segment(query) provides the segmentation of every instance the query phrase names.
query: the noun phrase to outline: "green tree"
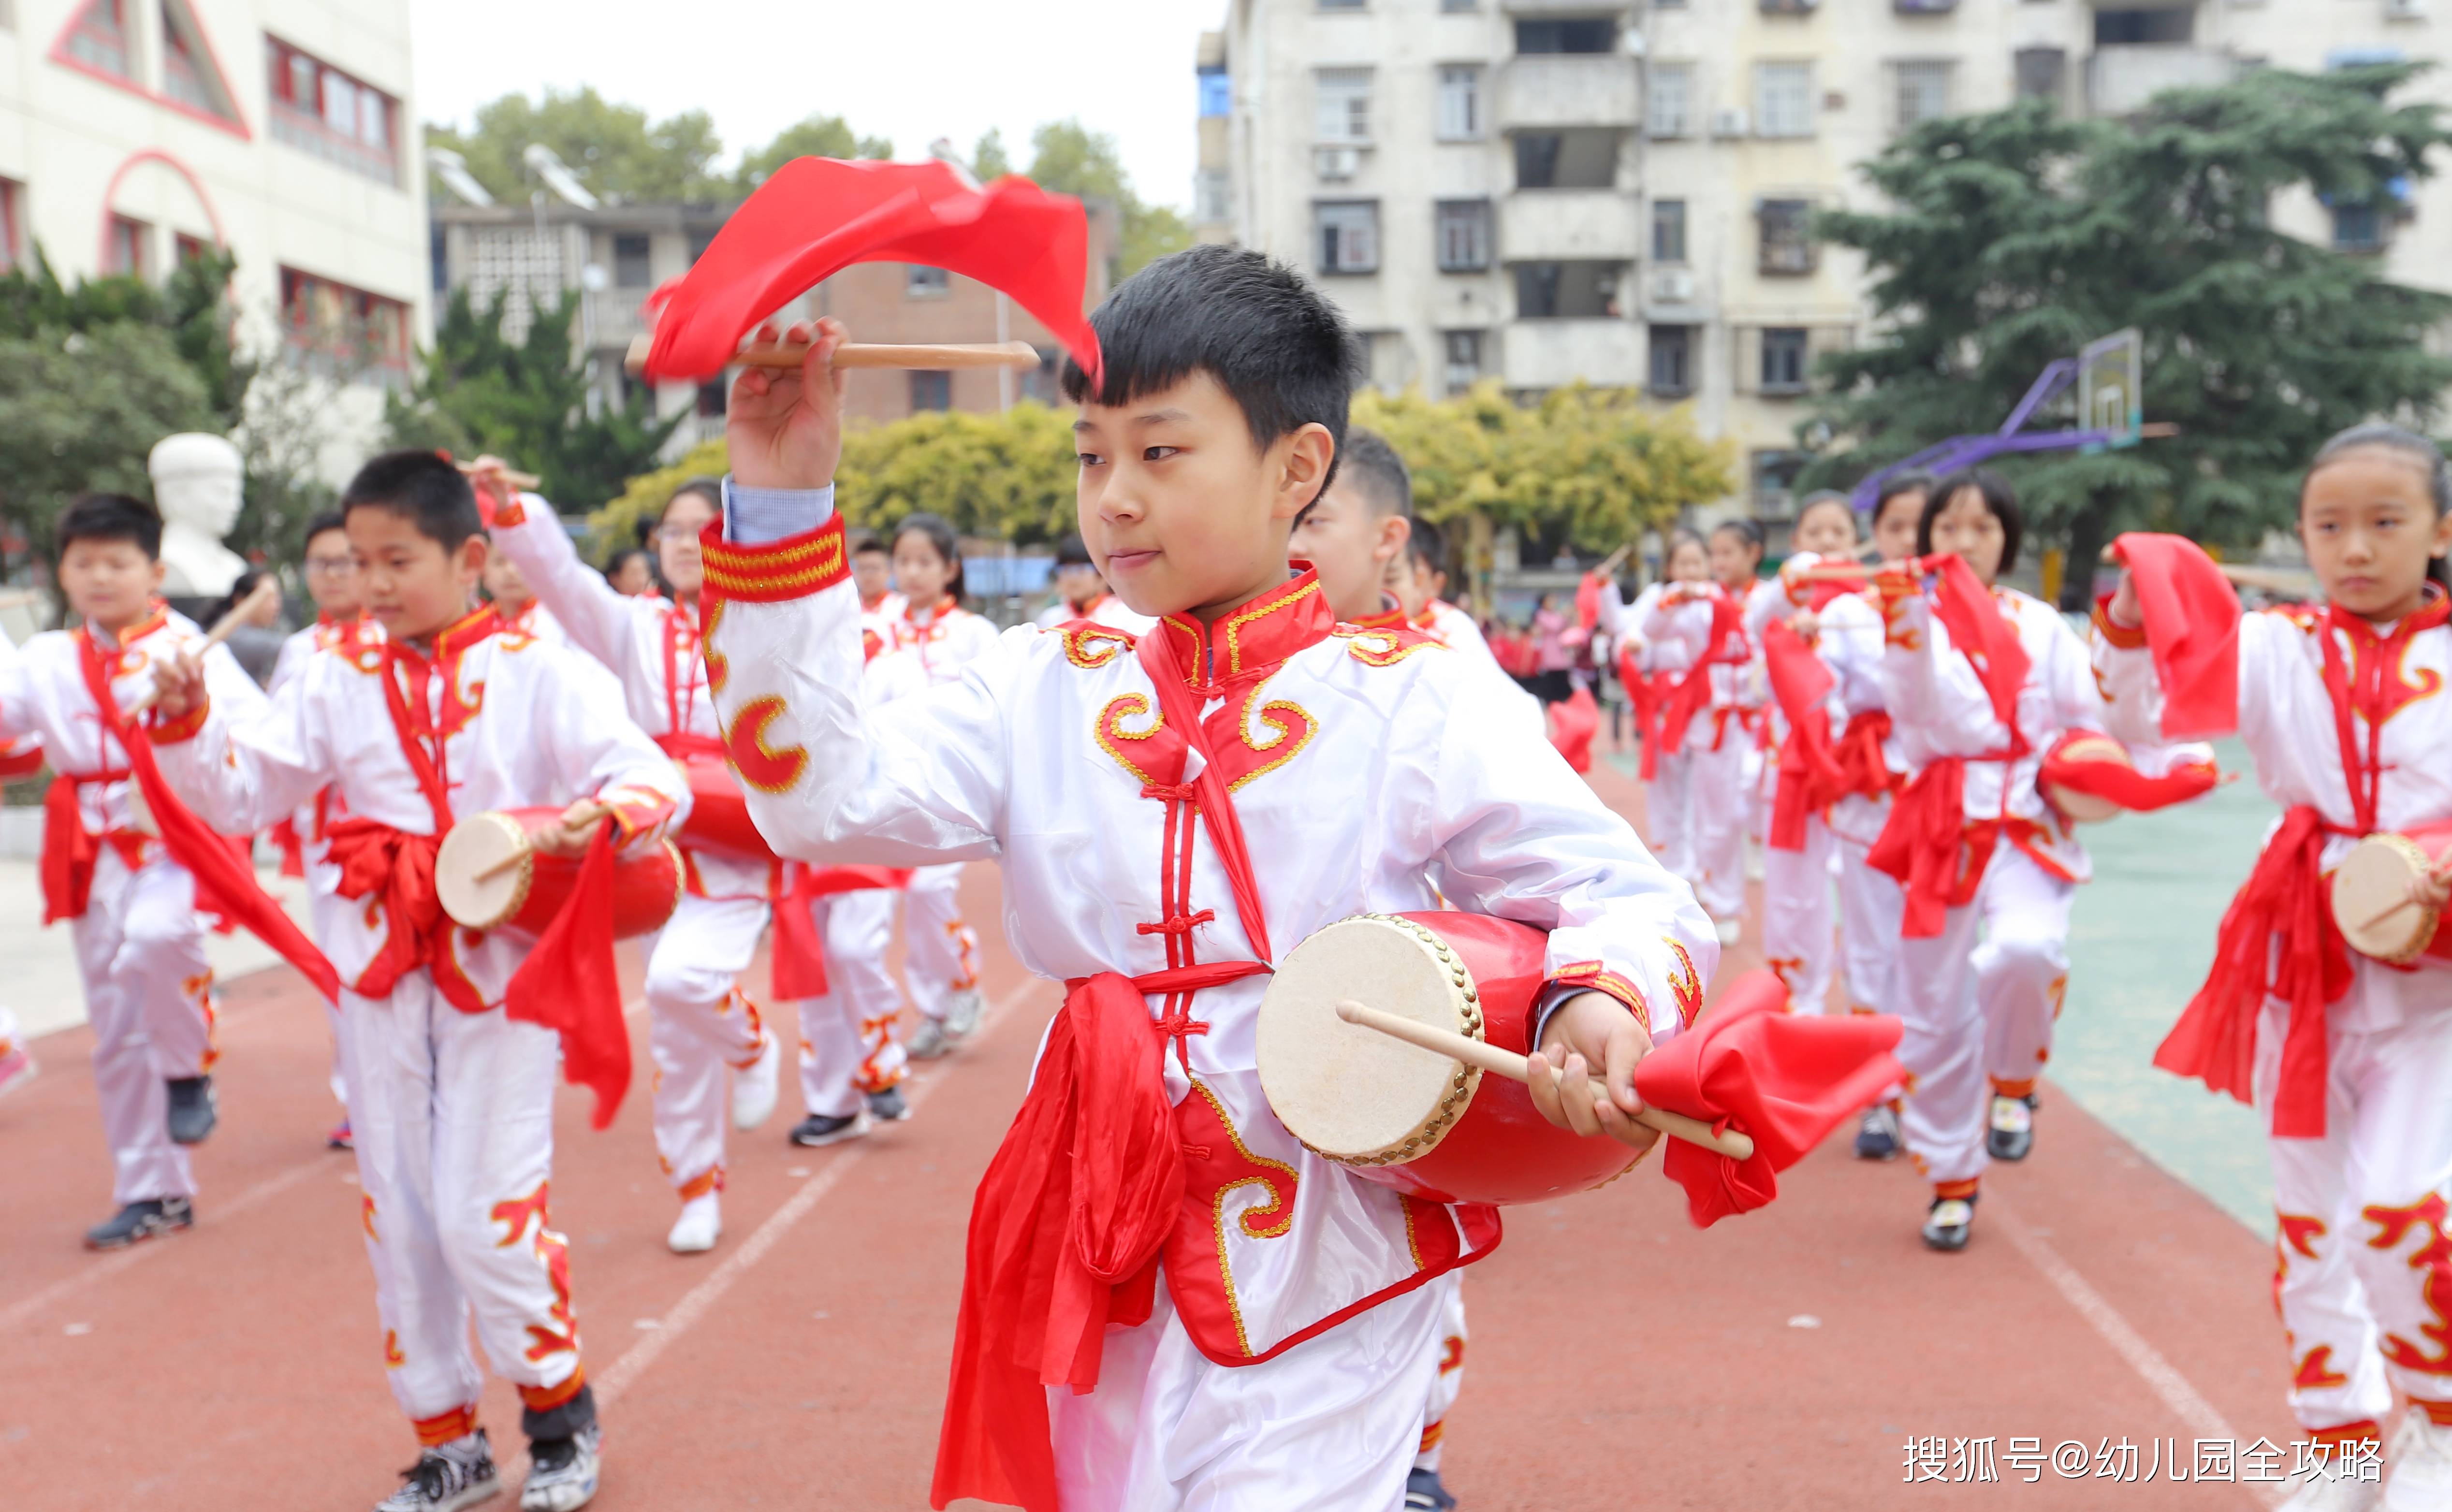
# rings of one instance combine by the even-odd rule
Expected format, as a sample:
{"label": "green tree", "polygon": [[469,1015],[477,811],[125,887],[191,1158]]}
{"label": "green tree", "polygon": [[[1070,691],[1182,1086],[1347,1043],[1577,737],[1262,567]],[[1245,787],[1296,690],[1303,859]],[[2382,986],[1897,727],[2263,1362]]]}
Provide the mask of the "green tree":
{"label": "green tree", "polygon": [[1000,129],[991,128],[978,140],[972,157],[972,172],[983,185],[1014,171]]}
{"label": "green tree", "polygon": [[554,151],[590,191],[610,201],[705,201],[728,196],[731,181],[713,167],[723,149],[708,114],[694,109],[653,122],[643,108],[605,100],[590,86],[567,93],[547,88],[538,99],[512,92],[479,108],[469,130],[428,125],[427,146],[452,148],[464,157],[472,175],[500,201],[524,202],[537,184],[521,156],[530,144],[542,144]]}
{"label": "green tree", "polygon": [[111,324],[133,323],[162,329],[203,385],[210,428],[227,429],[237,423],[256,368],[237,355],[232,339],[237,314],[227,293],[235,267],[235,256],[216,248],[181,262],[161,285],[124,275],[81,280],[72,287],[63,285],[39,245],[30,263],[0,274],[0,338],[31,339],[43,333],[90,332]]}
{"label": "green tree", "polygon": [[[2429,176],[2428,150],[2451,140],[2435,107],[2388,99],[2417,69],[2394,65],[2311,76],[2262,69],[2225,87],[2168,91],[2126,123],[2064,122],[2040,106],[1928,123],[1905,135],[1864,169],[1894,209],[1825,215],[1820,234],[1867,254],[1879,341],[1825,360],[1817,415],[1843,442],[1808,469],[1807,484],[1841,481],[1949,435],[1995,429],[2044,365],[2095,337],[2130,325],[2143,332],[2146,416],[2179,425],[2178,436],[2107,453],[2049,453],[2009,462],[2041,540],[2066,542],[2071,561],[2088,562],[2116,529],[2146,523],[2221,543],[2244,544],[2292,518],[2297,475],[2321,441],[2339,428],[2380,414],[2432,421],[2452,377],[2452,361],[2430,351],[2431,333],[2452,315],[2452,299],[2386,282],[2372,259],[2310,244],[2277,227],[2270,209],[2295,190],[2342,204],[2395,204],[2394,187]],[[2065,599],[2083,599],[2089,574],[2071,573]]]}
{"label": "green tree", "polygon": [[434,347],[424,356],[421,374],[407,395],[386,399],[386,423],[394,445],[438,447],[465,457],[489,452],[542,477],[544,495],[565,509],[590,509],[621,493],[629,478],[651,467],[681,419],[657,420],[649,389],[638,385],[620,405],[590,402],[592,362],[573,348],[571,329],[581,305],[574,290],[552,305],[536,307],[523,342],[513,344],[502,332],[506,290],[479,309],[465,287],[452,293],[438,322]]}
{"label": "green tree", "polygon": [[800,156],[816,156],[841,159],[891,159],[894,146],[890,138],[857,135],[841,116],[814,114],[781,131],[764,147],[744,152],[735,175],[735,191],[745,196],[782,165]]}
{"label": "green tree", "polygon": [[213,429],[217,422],[206,383],[181,352],[171,332],[148,321],[116,320],[75,330],[49,324],[29,335],[0,335],[0,536],[24,540],[27,559],[0,563],[10,569],[50,562],[57,545],[53,528],[61,509],[87,491],[117,491],[150,498],[146,459],[154,442],[172,432]]}
{"label": "green tree", "polygon": [[1108,134],[1090,130],[1075,119],[1041,125],[1033,135],[1034,158],[1027,176],[1044,190],[1110,201],[1117,207],[1121,234],[1113,277],[1126,277],[1150,262],[1191,245],[1190,228],[1180,214],[1169,206],[1146,204],[1136,192],[1123,167],[1116,140]]}

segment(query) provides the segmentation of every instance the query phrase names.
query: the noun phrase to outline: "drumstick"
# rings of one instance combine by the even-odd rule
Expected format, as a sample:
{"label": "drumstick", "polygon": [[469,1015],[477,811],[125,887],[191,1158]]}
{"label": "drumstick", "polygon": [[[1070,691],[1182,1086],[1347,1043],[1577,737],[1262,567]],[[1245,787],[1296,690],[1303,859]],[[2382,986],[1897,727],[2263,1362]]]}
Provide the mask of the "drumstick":
{"label": "drumstick", "polygon": [[[513,869],[533,854],[536,849],[532,840],[524,837],[523,843],[508,855],[476,874],[474,881],[482,882]],[[613,813],[611,806],[599,802],[589,801],[578,823],[590,826]]]}
{"label": "drumstick", "polygon": [[[832,365],[837,368],[897,368],[929,370],[999,366],[1026,368],[1040,366],[1040,354],[1025,342],[996,344],[847,344],[837,348]],[[749,346],[737,352],[730,361],[737,365],[777,368],[797,368],[803,364],[810,344],[781,343]],[[633,339],[624,361],[627,370],[634,374],[643,373],[653,339],[643,334]]]}
{"label": "drumstick", "polygon": [[1834,581],[1867,583],[1879,569],[1877,565],[1860,564],[1819,564],[1802,568],[1790,575],[1795,579],[1807,581]]}
{"label": "drumstick", "polygon": [[[1337,1017],[1493,1073],[1529,1085],[1531,1075],[1528,1057],[1458,1033],[1428,1026],[1347,999],[1335,1004]],[[1740,1131],[1716,1132],[1711,1126],[1687,1115],[1649,1107],[1629,1116],[1659,1131],[1741,1161],[1750,1159],[1756,1149],[1751,1137]],[[1606,1084],[1594,1077],[1590,1083],[1595,1099],[1610,1100]]]}
{"label": "drumstick", "polygon": [[[2403,910],[2419,906],[2415,899],[2404,896],[2382,911],[2359,926],[2362,933],[2379,926]],[[2446,870],[2442,865],[2428,867],[2424,874],[2435,880],[2442,880],[2446,874]]]}
{"label": "drumstick", "polygon": [[[542,479],[537,475],[504,468],[500,471],[501,480],[515,489],[533,491],[541,485]],[[464,475],[472,475],[477,471],[476,464],[466,461],[460,461],[455,464]]]}
{"label": "drumstick", "polygon": [[[226,642],[245,621],[246,616],[262,601],[279,593],[279,582],[267,573],[247,595],[217,622],[205,637],[204,644],[207,649]],[[158,669],[153,686],[141,699],[128,710],[126,717],[132,719],[148,712],[164,695],[166,688]]]}

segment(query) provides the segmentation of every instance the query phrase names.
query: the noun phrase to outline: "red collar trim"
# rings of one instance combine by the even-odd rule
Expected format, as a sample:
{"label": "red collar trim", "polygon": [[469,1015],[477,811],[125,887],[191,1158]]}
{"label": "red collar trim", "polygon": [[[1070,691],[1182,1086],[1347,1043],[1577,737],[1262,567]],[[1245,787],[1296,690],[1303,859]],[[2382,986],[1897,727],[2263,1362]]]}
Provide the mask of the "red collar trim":
{"label": "red collar trim", "polygon": [[2380,632],[2363,617],[2328,604],[2327,611],[2332,625],[2345,632],[2355,646],[2377,645],[2452,622],[2452,598],[2439,585],[2430,581],[2424,585],[2425,598],[2421,607],[2396,624],[2390,633]]}
{"label": "red collar trim", "polygon": [[[1221,619],[1213,629],[1185,614],[1166,615],[1159,619],[1160,628],[1176,639],[1179,664],[1186,668],[1187,681],[1226,680],[1256,675],[1276,666],[1299,651],[1327,638],[1335,622],[1315,573],[1307,567],[1287,581]],[[1212,666],[1213,641],[1219,665]]]}
{"label": "red collar trim", "polygon": [[[165,628],[168,623],[168,604],[156,599],[151,603],[147,614],[117,634],[115,638],[117,649],[123,649]],[[92,639],[92,626],[89,619],[78,632]]]}
{"label": "red collar trim", "polygon": [[[1360,618],[1354,621],[1357,628],[1368,630],[1402,630],[1412,627],[1414,621],[1411,621],[1400,604],[1395,607],[1374,615]],[[1427,624],[1427,619],[1419,623]]]}
{"label": "red collar trim", "polygon": [[[477,644],[506,627],[496,607],[489,602],[439,631],[433,638],[433,659],[439,662],[456,658]],[[397,647],[397,654],[421,663],[427,659],[404,640],[389,643]]]}

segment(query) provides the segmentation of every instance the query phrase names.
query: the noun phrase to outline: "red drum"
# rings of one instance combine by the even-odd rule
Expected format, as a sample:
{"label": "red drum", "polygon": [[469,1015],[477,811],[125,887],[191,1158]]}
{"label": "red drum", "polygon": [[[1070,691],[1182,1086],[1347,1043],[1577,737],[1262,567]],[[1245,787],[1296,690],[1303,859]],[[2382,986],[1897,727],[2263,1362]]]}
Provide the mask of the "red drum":
{"label": "red drum", "polygon": [[2038,781],[2047,798],[2072,822],[2104,822],[2125,812],[2123,805],[2106,796],[2084,791],[2060,779],[2064,767],[2078,768],[2092,762],[2134,771],[2133,760],[2125,746],[2112,736],[2086,732],[2076,732],[2063,737],[2049,753]]}
{"label": "red drum", "polygon": [[1606,1137],[1582,1137],[1544,1120],[1524,1086],[1337,1017],[1335,1003],[1347,999],[1529,1054],[1534,1005],[1546,978],[1544,932],[1507,920],[1456,913],[1356,915],[1314,933],[1279,962],[1258,1012],[1256,1057],[1264,1092],[1280,1122],[1310,1149],[1373,1181],[1438,1202],[1532,1203],[1596,1188],[1623,1173],[1638,1157],[1628,1147]]}
{"label": "red drum", "polygon": [[2330,904],[2334,919],[2348,944],[2360,952],[2394,965],[2407,965],[2423,956],[2452,963],[2452,933],[2442,931],[2442,910],[2422,909],[2406,901],[2409,883],[2424,872],[2443,867],[2452,851],[2452,819],[2400,833],[2374,834],[2358,841],[2333,874]]}
{"label": "red drum", "polygon": [[[530,851],[527,835],[558,824],[564,808],[542,806],[475,814],[456,823],[440,846],[435,862],[435,888],[445,912],[461,926],[481,931],[504,928],[540,936],[571,898],[582,859]],[[682,890],[682,872],[679,854],[669,840],[661,839],[650,848],[616,852],[613,884],[613,928],[617,939],[656,931],[671,916]]]}
{"label": "red drum", "polygon": [[740,782],[723,754],[710,742],[703,746],[662,741],[692,794],[692,805],[681,831],[682,840],[694,849],[710,850],[759,862],[774,862],[776,855],[751,819]]}

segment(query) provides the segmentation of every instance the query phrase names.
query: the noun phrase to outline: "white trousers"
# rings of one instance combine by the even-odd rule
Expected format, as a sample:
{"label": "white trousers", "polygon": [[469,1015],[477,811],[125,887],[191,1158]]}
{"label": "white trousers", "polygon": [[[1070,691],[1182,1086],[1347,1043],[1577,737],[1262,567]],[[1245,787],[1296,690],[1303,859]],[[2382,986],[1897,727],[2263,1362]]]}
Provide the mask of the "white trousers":
{"label": "white trousers", "polygon": [[918,868],[905,893],[905,975],[913,1006],[926,1017],[943,1020],[953,994],[978,989],[979,936],[960,916],[959,892],[961,863],[949,863]]}
{"label": "white trousers", "polygon": [[1136,1328],[1109,1327],[1098,1386],[1086,1396],[1051,1388],[1049,1405],[1059,1494],[1065,1512],[1397,1512],[1421,1434],[1445,1301],[1434,1283],[1388,1301],[1262,1364],[1226,1368],[1202,1357],[1177,1317],[1161,1278],[1151,1320]]}
{"label": "white trousers", "polygon": [[1765,853],[1763,943],[1767,964],[1787,988],[1790,1011],[1817,1014],[1825,1011],[1835,954],[1832,871],[1838,841],[1821,815],[1807,817],[1802,849],[1793,851],[1768,846]]}
{"label": "white trousers", "polygon": [[2075,887],[2047,874],[2024,853],[2005,841],[1996,849],[1972,904],[1949,910],[1939,936],[1900,940],[1898,1011],[1906,1026],[1898,1055],[1909,1076],[1902,1121],[1907,1146],[1922,1170],[1936,1184],[1974,1181],[1987,1165],[1987,1091],[1996,1087],[2015,1093],[2032,1082],[2047,1060],[2068,971],[2066,943]]}
{"label": "white trousers", "polygon": [[114,1167],[113,1201],[119,1204],[194,1194],[196,1188],[188,1151],[168,1138],[166,1080],[208,1074],[214,1061],[212,987],[190,873],[164,857],[130,872],[112,843],[100,846],[86,913],[72,921],[71,932],[94,1037],[93,1063],[104,1129]]}
{"label": "white trousers", "polygon": [[470,1319],[495,1372],[519,1386],[526,1405],[543,1411],[576,1390],[580,1361],[565,1240],[550,1227],[547,1206],[559,1041],[552,1030],[509,1019],[503,1010],[465,1014],[443,998],[424,970],[405,974],[385,999],[342,992],[345,1047],[365,1227],[391,1388],[401,1409],[423,1426],[472,1412],[483,1382],[469,1345]]}
{"label": "white trousers", "polygon": [[1718,749],[1710,748],[1711,720],[1699,718],[1687,735],[1693,765],[1689,786],[1697,900],[1715,922],[1738,919],[1744,914],[1746,842],[1752,800],[1745,773],[1753,737],[1732,715]]}
{"label": "white trousers", "polygon": [[[2312,1430],[2385,1418],[2395,1385],[2414,1399],[2452,1403],[2452,1003],[2411,1010],[2398,1026],[2366,1033],[2329,1030],[2326,1135],[2317,1139],[2269,1138],[2278,1222],[2278,1294],[2293,1374],[2289,1400],[2298,1424]],[[2258,1108],[2268,1116],[2286,1028],[2286,1010],[2268,1001],[2259,1028],[2255,1088]],[[2362,978],[2387,969],[2360,961]]]}
{"label": "white trousers", "polygon": [[[329,953],[331,941],[341,937],[344,931],[352,928],[366,907],[366,900],[343,898],[329,888],[337,880],[338,869],[311,857],[305,861],[307,888],[308,931],[318,946]],[[347,1104],[340,1011],[336,1005],[327,1005],[326,1015],[332,1045],[328,1080],[330,1090],[346,1113]]]}
{"label": "white trousers", "polygon": [[1460,1395],[1468,1333],[1460,1288],[1464,1273],[1460,1269],[1434,1281],[1425,1289],[1442,1294],[1440,1325],[1434,1345],[1437,1365],[1428,1396],[1423,1427],[1414,1463],[1415,1467],[1434,1472],[1439,1468],[1444,1443],[1445,1419]]}
{"label": "white trousers", "polygon": [[896,1029],[901,1000],[886,963],[894,918],[895,890],[870,888],[818,898],[812,906],[825,945],[829,992],[799,1003],[801,1079],[806,1110],[815,1116],[842,1117],[859,1110],[863,1095],[900,1083],[908,1060]]}
{"label": "white trousers", "polygon": [[1901,932],[1905,894],[1896,879],[1867,865],[1868,847],[1844,835],[1835,837],[1840,862],[1840,932],[1844,986],[1851,1011],[1863,1012],[1899,1012],[1900,999]]}
{"label": "white trousers", "polygon": [[666,925],[648,941],[644,992],[651,1014],[650,1049],[654,1063],[654,1132],[662,1171],[685,1202],[722,1188],[729,1072],[755,1064],[765,1038],[758,1007],[739,986],[739,976],[749,968],[768,918],[768,905],[757,897],[708,899],[684,893]]}
{"label": "white trousers", "polygon": [[1646,818],[1650,848],[1663,868],[1691,884],[1700,876],[1693,862],[1691,776],[1694,756],[1691,747],[1676,754],[1655,756],[1654,776],[1646,791]]}

